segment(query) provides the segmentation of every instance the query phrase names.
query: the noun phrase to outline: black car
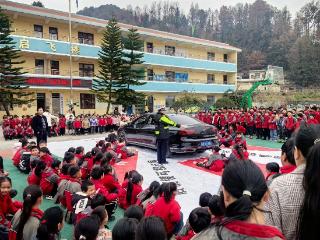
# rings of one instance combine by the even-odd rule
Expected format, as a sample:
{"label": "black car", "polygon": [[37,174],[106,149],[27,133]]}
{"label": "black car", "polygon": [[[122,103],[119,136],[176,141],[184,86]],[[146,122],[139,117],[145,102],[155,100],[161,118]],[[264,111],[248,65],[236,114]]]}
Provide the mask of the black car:
{"label": "black car", "polygon": [[[208,149],[210,149],[217,144],[217,129],[213,126],[209,125],[189,116],[181,114],[167,114],[168,117],[175,122],[180,124],[181,128],[171,127],[169,128],[170,132],[170,138],[169,142],[170,148],[170,153],[184,153],[203,152]],[[125,139],[126,143],[129,144],[147,147],[149,148],[156,149],[156,143],[155,128],[154,117],[155,113],[149,113],[141,116],[130,123],[119,128],[118,132],[118,136]]]}

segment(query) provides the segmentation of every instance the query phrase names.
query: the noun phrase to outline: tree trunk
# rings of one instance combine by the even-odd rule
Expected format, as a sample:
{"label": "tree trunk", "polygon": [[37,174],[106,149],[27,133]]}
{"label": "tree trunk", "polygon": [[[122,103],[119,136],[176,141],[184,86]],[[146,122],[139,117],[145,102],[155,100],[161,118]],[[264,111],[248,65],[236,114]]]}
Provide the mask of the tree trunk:
{"label": "tree trunk", "polygon": [[112,88],[109,88],[109,94],[108,101],[107,110],[107,114],[109,114],[110,107],[111,103],[111,98]]}

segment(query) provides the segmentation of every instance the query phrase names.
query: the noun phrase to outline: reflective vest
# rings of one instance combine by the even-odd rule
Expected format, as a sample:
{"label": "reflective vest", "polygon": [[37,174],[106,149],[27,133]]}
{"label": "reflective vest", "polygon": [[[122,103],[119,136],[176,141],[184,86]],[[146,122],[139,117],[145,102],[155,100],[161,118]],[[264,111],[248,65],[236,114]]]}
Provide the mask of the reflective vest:
{"label": "reflective vest", "polygon": [[169,128],[169,126],[178,127],[179,127],[179,125],[170,119],[168,116],[164,115],[158,113],[158,114],[155,115],[155,121],[156,125],[155,130],[155,134],[158,139],[166,139],[170,137]]}

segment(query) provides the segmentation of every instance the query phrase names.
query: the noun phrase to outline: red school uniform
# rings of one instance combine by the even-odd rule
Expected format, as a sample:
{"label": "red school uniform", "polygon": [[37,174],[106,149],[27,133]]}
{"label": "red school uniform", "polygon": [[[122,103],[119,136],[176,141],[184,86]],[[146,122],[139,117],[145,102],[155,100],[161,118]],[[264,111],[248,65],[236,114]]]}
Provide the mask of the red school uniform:
{"label": "red school uniform", "polygon": [[9,119],[5,119],[4,118],[3,123],[2,125],[3,129],[8,126],[10,127],[10,120]]}
{"label": "red school uniform", "polygon": [[287,174],[293,172],[296,168],[296,166],[289,164],[291,165],[283,166],[280,168],[280,173],[283,174]]}
{"label": "red school uniform", "polygon": [[127,152],[124,150],[125,146],[124,142],[123,144],[119,143],[116,147],[116,151],[115,151],[118,156],[119,156],[120,153],[121,155],[121,159],[127,159],[128,155],[127,157]]}
{"label": "red school uniform", "polygon": [[127,190],[123,189],[119,193],[119,204],[121,208],[126,209],[132,205],[136,204],[138,199],[137,197],[143,190],[141,186],[137,184],[133,184],[133,188],[131,197],[131,201],[132,202],[128,203],[126,197]]}
{"label": "red school uniform", "polygon": [[32,137],[34,133],[32,128],[28,127],[25,131],[25,135],[28,137]]}
{"label": "red school uniform", "polygon": [[275,117],[271,117],[269,120],[269,129],[272,130],[276,130],[277,128],[276,120]]}
{"label": "red school uniform", "polygon": [[29,185],[40,185],[40,182],[41,178],[36,175],[34,169],[29,173],[29,174],[27,178],[27,181]]}
{"label": "red school uniform", "polygon": [[[15,214],[18,209],[16,207],[9,194],[4,195],[0,194],[0,215],[5,217],[9,214]],[[0,220],[1,222],[1,218]]]}
{"label": "red school uniform", "polygon": [[74,124],[74,128],[76,129],[80,129],[82,126],[81,120],[75,120],[73,124]]}
{"label": "red school uniform", "polygon": [[41,155],[40,160],[45,162],[48,167],[52,167],[51,166],[53,162],[53,159],[51,155],[47,154],[46,154],[42,156]]}
{"label": "red school uniform", "polygon": [[21,121],[22,128],[23,126],[24,128],[28,127],[29,122],[27,118],[23,118]]}
{"label": "red school uniform", "polygon": [[260,129],[261,127],[262,129],[262,117],[261,116],[257,116],[257,118],[255,120],[255,124],[256,128]]}
{"label": "red school uniform", "polygon": [[44,195],[51,195],[53,191],[55,185],[57,186],[59,181],[59,177],[52,168],[48,168],[41,174],[40,187]]}
{"label": "red school uniform", "polygon": [[110,126],[113,124],[112,118],[113,117],[109,116],[106,118],[106,123],[109,127]]}
{"label": "red school uniform", "polygon": [[253,127],[255,122],[254,123],[254,118],[251,114],[247,114],[246,117],[246,122],[247,126],[252,127]]}
{"label": "red school uniform", "polygon": [[288,116],[285,120],[285,128],[288,130],[294,130],[295,124],[295,120],[291,115],[289,118]]}
{"label": "red school uniform", "polygon": [[270,117],[267,115],[266,114],[263,118],[262,123],[262,128],[267,129],[269,128],[269,121]]}
{"label": "red school uniform", "polygon": [[225,165],[223,160],[221,159],[217,159],[219,160],[215,160],[209,168],[209,170],[216,172],[220,172],[224,169]]}
{"label": "red school uniform", "polygon": [[16,152],[13,157],[12,159],[13,163],[14,166],[18,166],[20,162],[23,152],[25,152],[27,149],[27,147],[20,147]]}
{"label": "red school uniform", "polygon": [[58,124],[59,128],[66,128],[66,118],[64,117],[60,117],[59,119],[59,123]]}
{"label": "red school uniform", "polygon": [[95,186],[97,193],[102,195],[106,198],[107,202],[109,202],[117,200],[118,196],[118,194],[114,193],[109,193],[108,191],[102,183],[102,181],[100,180],[96,180],[92,179],[92,181]]}
{"label": "red school uniform", "polygon": [[148,212],[148,215],[146,213],[146,216],[156,216],[161,218],[164,221],[167,233],[172,233],[174,229],[175,224],[180,221],[181,216],[180,211],[181,208],[179,204],[174,198],[174,197],[167,203],[162,195],[157,201],[153,204],[152,211]]}
{"label": "red school uniform", "polygon": [[106,126],[106,119],[102,117],[100,117],[98,121],[98,125],[101,126]]}
{"label": "red school uniform", "polygon": [[315,118],[313,119],[308,119],[307,124],[318,124],[318,122]]}
{"label": "red school uniform", "polygon": [[101,181],[102,183],[109,192],[112,192],[116,190],[121,188],[121,187],[118,181],[117,182],[112,174],[106,174],[102,180]]}

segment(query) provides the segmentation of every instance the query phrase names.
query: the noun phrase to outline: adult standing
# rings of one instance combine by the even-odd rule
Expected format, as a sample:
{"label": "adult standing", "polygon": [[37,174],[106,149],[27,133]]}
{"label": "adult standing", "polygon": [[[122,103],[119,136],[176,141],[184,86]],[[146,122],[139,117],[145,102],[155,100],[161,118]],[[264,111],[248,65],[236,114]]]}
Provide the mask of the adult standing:
{"label": "adult standing", "polygon": [[167,164],[166,157],[167,152],[169,145],[169,139],[170,135],[169,130],[169,126],[177,127],[180,128],[180,124],[178,124],[173,121],[166,115],[165,114],[165,108],[160,108],[154,118],[156,125],[155,133],[157,140],[157,160],[159,164]]}
{"label": "adult standing", "polygon": [[34,116],[32,120],[32,125],[31,125],[37,139],[37,143],[39,146],[39,142],[42,140],[46,142],[47,142],[47,138],[48,124],[47,119],[43,114],[43,108],[39,107],[38,110],[37,115]]}
{"label": "adult standing", "polygon": [[45,116],[47,120],[48,124],[48,130],[47,134],[50,138],[51,136],[50,132],[51,130],[52,124],[52,120],[54,120],[57,124],[59,120],[59,118],[55,116],[50,113],[49,108],[45,108],[47,109],[43,112],[43,116]]}

